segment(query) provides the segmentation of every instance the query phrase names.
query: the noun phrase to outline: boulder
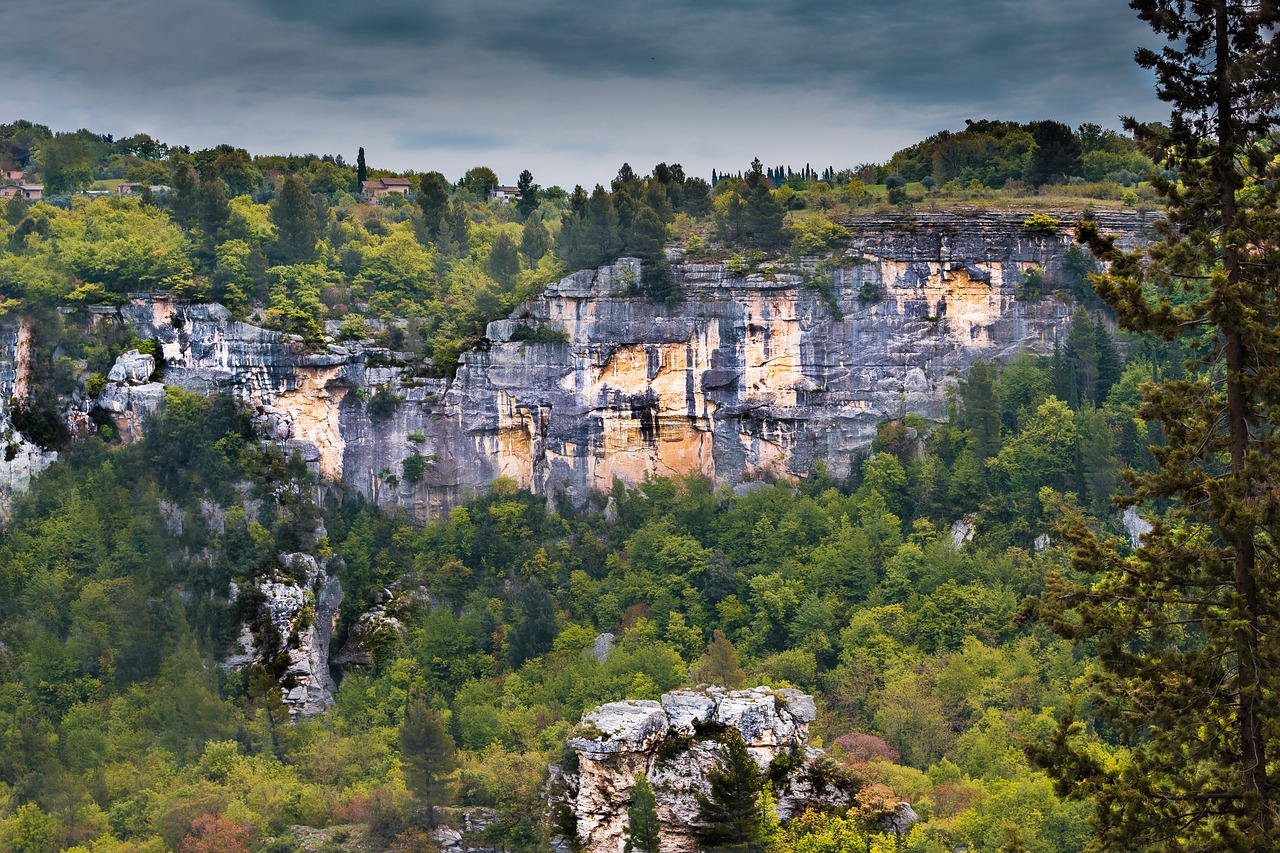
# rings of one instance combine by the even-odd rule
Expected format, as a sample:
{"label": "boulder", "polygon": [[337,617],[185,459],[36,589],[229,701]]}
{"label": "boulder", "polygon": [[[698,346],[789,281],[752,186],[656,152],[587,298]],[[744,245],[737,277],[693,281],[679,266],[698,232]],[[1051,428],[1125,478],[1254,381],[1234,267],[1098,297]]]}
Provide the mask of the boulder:
{"label": "boulder", "polygon": [[138,385],[149,383],[155,370],[155,360],[152,355],[142,353],[135,348],[122,354],[118,357],[108,373],[107,379],[111,382]]}

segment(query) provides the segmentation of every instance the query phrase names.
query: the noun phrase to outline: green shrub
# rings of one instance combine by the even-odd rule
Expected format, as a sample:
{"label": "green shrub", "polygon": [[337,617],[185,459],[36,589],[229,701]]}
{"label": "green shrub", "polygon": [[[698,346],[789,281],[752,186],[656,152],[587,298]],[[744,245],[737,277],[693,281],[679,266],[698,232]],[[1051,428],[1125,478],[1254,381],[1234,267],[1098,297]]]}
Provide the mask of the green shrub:
{"label": "green shrub", "polygon": [[1042,213],[1036,213],[1024,219],[1023,224],[1024,228],[1033,233],[1051,235],[1057,233],[1060,228],[1060,224],[1057,219]]}

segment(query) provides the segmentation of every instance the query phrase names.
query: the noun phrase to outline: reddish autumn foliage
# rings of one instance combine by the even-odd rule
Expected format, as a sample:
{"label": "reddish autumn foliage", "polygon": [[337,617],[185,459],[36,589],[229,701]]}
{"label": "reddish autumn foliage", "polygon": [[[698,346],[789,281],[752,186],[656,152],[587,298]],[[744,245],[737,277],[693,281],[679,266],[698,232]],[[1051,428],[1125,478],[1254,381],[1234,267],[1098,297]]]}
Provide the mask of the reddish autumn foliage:
{"label": "reddish autumn foliage", "polygon": [[192,822],[190,831],[179,845],[178,853],[250,853],[249,843],[254,829],[251,825],[236,824],[225,816],[206,813]]}
{"label": "reddish autumn foliage", "polygon": [[840,749],[849,761],[857,763],[863,763],[875,760],[881,760],[889,762],[896,762],[900,757],[899,753],[887,744],[885,740],[876,736],[857,732],[853,732],[839,737],[834,740],[834,746]]}

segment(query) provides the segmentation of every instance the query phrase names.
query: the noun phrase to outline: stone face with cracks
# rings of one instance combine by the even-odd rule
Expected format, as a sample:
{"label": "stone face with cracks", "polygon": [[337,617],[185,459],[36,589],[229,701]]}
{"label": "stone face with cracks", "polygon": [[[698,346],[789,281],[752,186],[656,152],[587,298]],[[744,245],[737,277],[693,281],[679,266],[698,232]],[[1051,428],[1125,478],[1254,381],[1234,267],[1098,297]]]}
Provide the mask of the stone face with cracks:
{"label": "stone face with cracks", "polygon": [[742,690],[706,687],[695,690],[678,690],[662,695],[661,702],[637,701],[610,703],[587,713],[567,742],[579,759],[576,773],[553,772],[555,794],[575,815],[579,848],[588,853],[614,853],[622,847],[630,790],[638,773],[646,776],[655,789],[664,853],[690,853],[697,849],[698,794],[708,793],[707,774],[716,764],[722,745],[715,739],[727,728],[737,729],[763,774],[778,755],[795,751],[801,758],[776,791],[779,818],[790,819],[811,804],[846,805],[850,794],[830,785],[820,794],[813,790],[808,769],[823,751],[807,747],[808,729],[816,714],[813,698],[795,690],[775,690],[764,687]]}
{"label": "stone face with cracks", "polygon": [[[818,273],[802,265],[787,272],[736,272],[721,264],[673,263],[683,299],[670,307],[635,293],[643,271],[635,259],[567,276],[505,320],[491,323],[483,346],[463,354],[455,380],[437,378],[415,357],[355,343],[312,352],[287,336],[234,320],[222,306],[183,304],[158,297],[93,311],[97,322],[121,322],[160,345],[165,383],[200,393],[226,392],[251,405],[262,433],[301,455],[323,477],[341,481],[381,505],[401,505],[420,521],[436,517],[481,492],[500,475],[546,495],[563,488],[572,497],[608,491],[615,477],[632,485],[651,475],[702,474],[728,486],[759,478],[797,479],[822,461],[833,476],[843,476],[873,438],[878,421],[908,412],[942,418],[948,392],[974,361],[1002,361],[1025,349],[1046,353],[1070,323],[1071,305],[1054,295],[1024,300],[1019,286],[1028,270],[1037,266],[1050,281],[1059,271],[1071,236],[1035,234],[1022,227],[1025,212],[866,214],[848,219],[851,246],[825,271],[822,289],[805,283]],[[117,364],[123,380],[106,399],[112,414],[136,422],[157,401],[155,392],[140,392],[146,361],[138,355]],[[1131,246],[1151,223],[1140,214],[1098,211],[1102,227]],[[21,343],[14,332],[0,338],[0,364],[21,365]],[[373,413],[363,401],[381,390],[400,400]],[[398,475],[414,453],[424,461],[416,481]],[[28,466],[18,465],[0,487],[23,488]],[[1078,212],[1049,212],[1068,225]],[[525,332],[555,332],[533,342]]]}

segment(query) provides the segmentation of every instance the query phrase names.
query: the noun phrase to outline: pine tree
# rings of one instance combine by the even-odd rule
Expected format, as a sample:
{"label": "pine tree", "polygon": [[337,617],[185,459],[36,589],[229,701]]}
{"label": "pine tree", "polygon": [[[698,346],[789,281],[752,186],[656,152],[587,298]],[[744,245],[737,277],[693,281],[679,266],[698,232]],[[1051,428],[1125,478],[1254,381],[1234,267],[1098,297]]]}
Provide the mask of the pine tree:
{"label": "pine tree", "polygon": [[656,808],[656,800],[653,788],[643,774],[638,774],[631,790],[631,802],[628,808],[628,827],[625,832],[624,853],[658,853],[660,846],[660,824]]}
{"label": "pine tree", "polygon": [[700,843],[705,849],[754,851],[759,849],[764,823],[761,805],[762,777],[741,736],[735,729],[728,729],[722,740],[716,764],[707,774],[709,793],[695,795],[699,810],[697,831]]}
{"label": "pine tree", "polygon": [[1123,253],[1090,222],[1080,224],[1080,236],[1109,268],[1094,284],[1125,328],[1171,339],[1191,333],[1206,341],[1204,360],[1183,380],[1159,382],[1149,389],[1140,415],[1164,431],[1167,444],[1156,452],[1154,471],[1127,479],[1133,494],[1122,502],[1169,506],[1132,557],[1119,554],[1113,541],[1098,538],[1078,515],[1067,513],[1066,532],[1075,545],[1073,564],[1083,578],[1052,577],[1036,609],[1062,635],[1096,642],[1101,672],[1094,703],[1133,753],[1119,769],[1102,765],[1078,744],[1079,726],[1066,714],[1054,740],[1036,753],[1068,792],[1095,797],[1099,840],[1113,849],[1277,850],[1276,732],[1280,717],[1280,639],[1275,593],[1280,583],[1274,544],[1280,536],[1280,514],[1273,487],[1280,479],[1280,328],[1280,260],[1272,249],[1280,238],[1278,167],[1266,142],[1278,122],[1276,93],[1280,88],[1280,6],[1229,0],[1134,0],[1130,6],[1169,44],[1160,52],[1140,49],[1137,62],[1155,73],[1159,96],[1174,106],[1171,121],[1162,127],[1125,120],[1147,154],[1178,171],[1180,182],[1152,181],[1168,202],[1162,242],[1145,251]]}
{"label": "pine tree", "polygon": [[992,368],[980,360],[971,369],[962,390],[962,398],[964,405],[965,421],[973,440],[973,451],[978,460],[984,460],[995,456],[1000,450],[1000,426],[999,409],[995,393]]}
{"label": "pine tree", "polygon": [[514,240],[504,232],[495,239],[486,262],[486,269],[490,276],[507,290],[515,287],[520,271],[518,250]]}
{"label": "pine tree", "polygon": [[441,714],[432,708],[424,696],[415,692],[409,697],[399,733],[401,760],[407,785],[419,803],[427,809],[427,823],[434,826],[434,808],[447,804],[448,790],[445,779],[456,767],[456,745],[446,728]]}
{"label": "pine tree", "polygon": [[1097,381],[1099,372],[1096,330],[1083,307],[1077,307],[1074,313],[1068,335],[1065,355],[1075,373],[1075,398],[1063,397],[1076,409],[1080,408],[1081,403],[1096,403]]}
{"label": "pine tree", "polygon": [[540,202],[539,191],[539,186],[533,182],[533,176],[529,170],[525,170],[520,173],[517,184],[520,194],[516,207],[522,219],[526,219],[537,209]]}
{"label": "pine tree", "polygon": [[1097,359],[1096,403],[1101,406],[1107,398],[1113,385],[1120,379],[1124,369],[1123,360],[1104,322],[1098,322],[1095,327],[1095,344]]}
{"label": "pine tree", "polygon": [[551,237],[539,214],[535,213],[526,222],[523,229],[520,250],[530,267],[535,267],[551,248]]}

